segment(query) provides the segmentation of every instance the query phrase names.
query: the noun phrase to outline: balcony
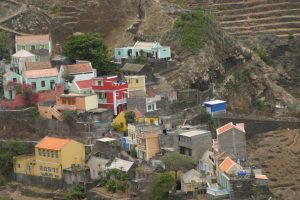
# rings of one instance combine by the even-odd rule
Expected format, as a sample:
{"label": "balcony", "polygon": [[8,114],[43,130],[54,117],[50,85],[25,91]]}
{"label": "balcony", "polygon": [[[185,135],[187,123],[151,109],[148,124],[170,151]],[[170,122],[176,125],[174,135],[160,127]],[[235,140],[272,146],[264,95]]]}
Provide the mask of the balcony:
{"label": "balcony", "polygon": [[117,100],[118,105],[119,104],[123,104],[127,103],[127,99],[124,98],[124,99]]}
{"label": "balcony", "polygon": [[77,109],[75,105],[68,105],[64,104],[66,105],[56,105],[56,109],[59,110],[76,110]]}
{"label": "balcony", "polygon": [[106,104],[107,103],[107,99],[98,99],[98,103],[101,104]]}

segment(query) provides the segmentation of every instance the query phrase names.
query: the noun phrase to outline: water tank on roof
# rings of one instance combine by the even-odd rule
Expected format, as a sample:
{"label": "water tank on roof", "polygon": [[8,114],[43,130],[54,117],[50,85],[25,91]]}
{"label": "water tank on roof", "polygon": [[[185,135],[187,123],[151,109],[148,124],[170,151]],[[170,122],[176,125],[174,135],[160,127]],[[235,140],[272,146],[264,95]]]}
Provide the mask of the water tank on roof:
{"label": "water tank on roof", "polygon": [[238,176],[243,177],[247,175],[247,172],[244,170],[242,170],[238,172],[237,175]]}

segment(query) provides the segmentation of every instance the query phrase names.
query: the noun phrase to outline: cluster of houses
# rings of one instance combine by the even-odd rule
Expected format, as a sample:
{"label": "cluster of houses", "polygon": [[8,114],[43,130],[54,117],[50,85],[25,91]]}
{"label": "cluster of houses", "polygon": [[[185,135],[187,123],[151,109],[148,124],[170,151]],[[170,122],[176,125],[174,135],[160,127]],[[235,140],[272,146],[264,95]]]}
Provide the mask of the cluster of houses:
{"label": "cluster of houses", "polygon": [[[155,83],[149,83],[146,66],[142,64],[127,63],[122,66],[118,75],[110,76],[97,76],[97,72],[89,61],[78,60],[73,64],[62,64],[58,66],[52,66],[50,59],[52,52],[52,43],[49,35],[32,35],[28,36],[16,36],[16,53],[12,55],[11,66],[4,75],[4,97],[13,100],[18,92],[15,85],[20,84],[28,85],[36,92],[54,90],[59,84],[63,85],[64,92],[56,94],[54,102],[40,103],[38,107],[41,117],[63,121],[62,112],[66,110],[76,111],[78,113],[110,111],[114,117],[112,127],[123,136],[112,135],[95,138],[91,145],[85,145],[74,140],[51,137],[46,137],[36,144],[34,154],[18,156],[14,160],[14,170],[17,181],[43,184],[50,187],[68,187],[80,183],[100,182],[106,170],[116,168],[128,174],[131,179],[132,190],[136,193],[142,192],[142,185],[148,181],[147,176],[139,174],[138,167],[149,168],[150,176],[159,168],[164,169],[165,165],[159,158],[169,152],[176,152],[193,158],[197,163],[197,167],[181,174],[181,192],[185,194],[199,192],[205,190],[208,199],[242,199],[251,195],[251,187],[261,184],[267,184],[268,178],[258,169],[254,169],[247,160],[246,145],[246,133],[244,124],[237,124],[229,123],[215,130],[217,137],[213,138],[213,133],[204,126],[192,126],[185,123],[180,126],[171,126],[173,119],[160,116],[158,111],[164,108],[166,102],[173,103],[177,101],[177,92],[165,79],[161,78]],[[168,60],[172,57],[170,47],[161,46],[158,42],[141,42],[137,41],[133,47],[115,48],[115,61],[143,56],[153,59]],[[203,103],[207,113],[213,116],[226,112],[226,101],[212,100]],[[133,122],[128,123],[126,116],[130,111],[134,117]],[[91,146],[91,153],[86,153]]]}
{"label": "cluster of houses", "polygon": [[[135,122],[127,124],[127,134],[123,137],[103,137],[95,140],[90,154],[86,154],[85,150],[90,147],[70,139],[46,137],[36,144],[34,155],[27,155],[17,156],[14,160],[14,168],[17,181],[43,184],[47,186],[64,187],[69,188],[75,184],[100,183],[107,169],[119,169],[130,177],[130,194],[135,195],[143,192],[143,186],[149,182],[149,176],[153,175],[159,170],[164,170],[165,166],[160,157],[169,152],[176,152],[193,158],[197,163],[197,167],[181,173],[180,178],[180,189],[175,194],[188,195],[200,193],[206,193],[207,199],[248,199],[253,193],[253,188],[267,185],[268,177],[262,174],[262,170],[252,166],[247,158],[246,147],[246,133],[244,124],[234,124],[230,122],[216,129],[217,138],[212,140],[212,132],[203,127],[186,125],[178,127],[172,130],[166,130],[162,124],[156,119],[141,116]],[[141,172],[141,168],[147,171]]]}

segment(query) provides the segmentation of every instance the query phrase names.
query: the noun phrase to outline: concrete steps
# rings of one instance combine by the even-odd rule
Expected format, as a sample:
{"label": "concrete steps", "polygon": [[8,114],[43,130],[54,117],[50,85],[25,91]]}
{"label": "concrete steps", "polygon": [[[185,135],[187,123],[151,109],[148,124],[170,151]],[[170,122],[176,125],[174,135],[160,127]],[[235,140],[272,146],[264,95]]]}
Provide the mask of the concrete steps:
{"label": "concrete steps", "polygon": [[211,10],[214,10],[218,17],[221,25],[228,33],[236,36],[245,38],[248,35],[253,35],[257,34],[266,33],[275,34],[281,37],[288,37],[289,34],[294,34],[294,36],[298,36],[300,33],[300,0],[214,0],[214,2],[211,6]]}

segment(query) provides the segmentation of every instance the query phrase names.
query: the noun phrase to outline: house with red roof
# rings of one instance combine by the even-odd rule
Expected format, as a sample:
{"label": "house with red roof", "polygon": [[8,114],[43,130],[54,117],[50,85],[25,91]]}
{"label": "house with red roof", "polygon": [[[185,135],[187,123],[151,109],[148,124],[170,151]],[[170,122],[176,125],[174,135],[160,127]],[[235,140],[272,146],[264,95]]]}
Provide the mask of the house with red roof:
{"label": "house with red roof", "polygon": [[64,171],[74,166],[85,166],[85,149],[83,144],[71,139],[58,138],[54,137],[50,137],[46,136],[35,146],[35,150],[34,155],[26,155],[18,156],[14,158],[14,170],[15,176],[17,181],[20,181],[36,179],[39,184],[43,185],[43,184],[52,180],[56,183],[62,183],[64,176]]}
{"label": "house with red roof", "polygon": [[84,94],[91,94],[93,93],[92,89],[92,85],[93,81],[92,79],[87,79],[89,80],[81,80],[73,81],[71,85],[69,90],[71,93]]}
{"label": "house with red roof", "polygon": [[89,80],[94,78],[97,76],[97,72],[96,69],[93,68],[91,62],[87,61],[77,61],[77,63],[76,64],[68,65],[63,65],[60,67],[59,76],[61,80],[64,80],[67,76],[71,76],[73,77],[73,81],[82,80]]}
{"label": "house with red roof", "polygon": [[146,95],[146,106],[147,112],[149,112],[157,110],[157,102],[158,102],[161,100],[161,96],[156,94],[155,90],[154,90],[151,86],[147,88]]}
{"label": "house with red roof", "polygon": [[59,83],[60,83],[58,77],[58,72],[57,68],[48,68],[44,69],[26,70],[23,73],[23,75],[24,83],[31,86],[36,92],[38,92],[50,90],[54,90],[56,85]]}
{"label": "house with red roof", "polygon": [[216,130],[217,134],[217,138],[214,142],[214,150],[218,152],[225,152],[233,155],[238,159],[246,159],[246,134],[245,130],[244,125],[243,123],[234,124],[231,122],[229,123],[224,125]]}

